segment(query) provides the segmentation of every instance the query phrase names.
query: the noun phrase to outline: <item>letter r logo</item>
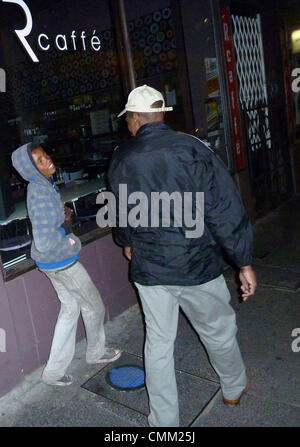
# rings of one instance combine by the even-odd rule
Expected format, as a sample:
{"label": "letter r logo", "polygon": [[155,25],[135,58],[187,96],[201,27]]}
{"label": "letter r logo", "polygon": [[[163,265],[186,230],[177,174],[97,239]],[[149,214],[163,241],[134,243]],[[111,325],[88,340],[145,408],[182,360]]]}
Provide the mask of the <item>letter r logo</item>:
{"label": "letter r logo", "polygon": [[32,16],[30,11],[28,7],[23,0],[1,0],[5,3],[14,3],[20,6],[25,14],[26,20],[26,27],[20,30],[15,30],[15,32],[25,49],[33,61],[34,62],[39,62],[39,60],[35,54],[25,38],[29,35],[32,29]]}

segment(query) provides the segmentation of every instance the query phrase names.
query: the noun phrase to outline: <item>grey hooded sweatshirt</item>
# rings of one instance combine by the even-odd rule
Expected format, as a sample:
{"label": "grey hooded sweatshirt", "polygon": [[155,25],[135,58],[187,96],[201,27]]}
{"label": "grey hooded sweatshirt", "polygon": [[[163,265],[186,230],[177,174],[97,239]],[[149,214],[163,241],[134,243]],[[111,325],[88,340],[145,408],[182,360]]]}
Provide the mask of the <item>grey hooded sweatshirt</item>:
{"label": "grey hooded sweatshirt", "polygon": [[[41,174],[31,158],[30,144],[25,144],[12,153],[12,163],[14,167],[25,180],[29,183],[27,189],[27,205],[28,213],[32,226],[33,240],[31,248],[31,256],[39,268],[46,269],[54,269],[64,267],[75,262],[78,258],[81,247],[81,240],[72,233],[67,234],[63,226],[65,220],[64,209],[60,195],[55,189],[51,181]],[[70,244],[69,237],[75,241],[74,245]]]}

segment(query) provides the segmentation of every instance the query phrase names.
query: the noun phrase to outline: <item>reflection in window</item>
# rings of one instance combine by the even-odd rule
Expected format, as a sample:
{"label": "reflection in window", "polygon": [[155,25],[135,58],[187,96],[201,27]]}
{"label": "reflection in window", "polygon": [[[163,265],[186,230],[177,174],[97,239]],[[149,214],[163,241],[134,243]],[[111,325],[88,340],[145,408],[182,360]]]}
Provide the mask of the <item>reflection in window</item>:
{"label": "reflection in window", "polygon": [[184,131],[185,127],[182,100],[179,71],[178,72],[179,58],[177,48],[176,36],[172,9],[168,0],[157,2],[150,2],[142,7],[137,7],[136,2],[129,0],[126,5],[129,33],[137,85],[147,84],[163,93],[165,97],[167,106],[175,106],[172,113],[166,116],[166,120],[171,124],[174,129]]}

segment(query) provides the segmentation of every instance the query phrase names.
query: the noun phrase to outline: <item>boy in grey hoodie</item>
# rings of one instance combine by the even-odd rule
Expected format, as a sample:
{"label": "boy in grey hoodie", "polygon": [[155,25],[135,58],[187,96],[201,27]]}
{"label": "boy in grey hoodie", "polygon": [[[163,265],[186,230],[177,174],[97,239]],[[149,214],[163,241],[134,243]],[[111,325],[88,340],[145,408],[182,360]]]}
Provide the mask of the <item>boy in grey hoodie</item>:
{"label": "boy in grey hoodie", "polygon": [[65,373],[74,356],[76,333],[78,318],[81,311],[87,335],[87,346],[86,359],[87,363],[99,363],[112,362],[121,356],[121,350],[105,347],[104,318],[105,310],[100,294],[85,269],[78,260],[81,247],[80,239],[71,232],[71,212],[64,209],[60,196],[51,180],[51,175],[55,173],[56,169],[51,159],[41,147],[30,143],[22,146],[12,153],[12,163],[14,167],[25,180],[29,182],[27,190],[27,203],[28,213],[32,226],[33,240],[31,248],[31,256],[40,270],[45,273],[52,283],[61,302],[61,308],[56,325],[49,358],[41,379],[46,383],[52,385],[70,385],[74,379]]}

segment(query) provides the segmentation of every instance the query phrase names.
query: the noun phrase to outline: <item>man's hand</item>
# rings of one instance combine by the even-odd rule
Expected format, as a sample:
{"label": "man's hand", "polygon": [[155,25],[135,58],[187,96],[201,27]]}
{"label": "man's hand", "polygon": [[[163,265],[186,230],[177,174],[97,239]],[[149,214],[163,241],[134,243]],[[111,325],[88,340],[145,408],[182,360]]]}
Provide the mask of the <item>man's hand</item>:
{"label": "man's hand", "polygon": [[239,278],[242,284],[241,286],[242,294],[243,301],[246,301],[250,296],[254,295],[255,291],[257,287],[257,280],[255,272],[250,264],[249,266],[245,266],[240,268]]}
{"label": "man's hand", "polygon": [[123,253],[126,258],[130,261],[132,260],[133,252],[132,247],[124,247],[123,249]]}
{"label": "man's hand", "polygon": [[71,222],[72,220],[73,210],[71,208],[66,205],[64,207],[65,219],[67,222]]}

